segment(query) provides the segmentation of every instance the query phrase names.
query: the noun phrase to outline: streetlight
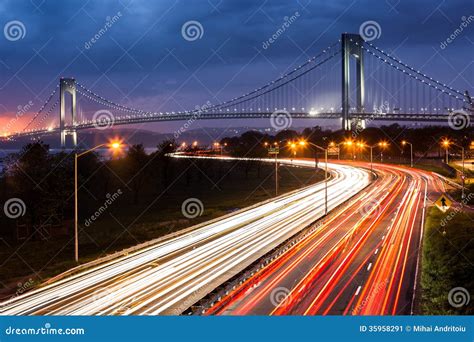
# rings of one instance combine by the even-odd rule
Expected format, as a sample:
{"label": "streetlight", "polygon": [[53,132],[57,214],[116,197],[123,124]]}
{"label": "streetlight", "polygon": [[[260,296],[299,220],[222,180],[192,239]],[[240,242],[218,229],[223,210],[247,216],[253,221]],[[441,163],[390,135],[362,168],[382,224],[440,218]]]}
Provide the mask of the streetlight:
{"label": "streetlight", "polygon": [[448,164],[449,160],[449,150],[448,152],[449,146],[452,143],[448,140],[450,139],[445,138],[442,142],[442,146],[445,147],[446,153],[446,164]]}
{"label": "streetlight", "polygon": [[75,260],[77,264],[79,262],[78,239],[78,172],[77,168],[78,162],[78,158],[99,148],[108,145],[112,150],[117,150],[121,147],[121,143],[117,141],[110,143],[103,143],[81,153],[75,152],[74,167],[74,195],[75,203],[74,208],[75,206],[74,224],[75,246]]}
{"label": "streetlight", "polygon": [[354,148],[355,142],[351,140],[347,140],[343,142],[343,144],[350,147],[352,151],[352,159],[356,159],[355,158]]}
{"label": "streetlight", "polygon": [[378,146],[378,144],[374,145],[366,145],[363,143],[361,143],[361,147],[369,147],[370,151],[370,168],[372,172],[373,170],[373,148],[377,146]]}
{"label": "streetlight", "polygon": [[381,141],[383,142],[379,142],[378,145],[379,146],[381,147],[380,155],[381,163],[383,162],[383,154],[382,150],[387,147],[388,147],[388,143],[385,141]]}
{"label": "streetlight", "polygon": [[293,158],[296,158],[296,147],[297,147],[296,143],[290,141],[289,143],[288,141],[288,146],[292,149],[293,153],[291,160],[291,164],[293,164]]}
{"label": "streetlight", "polygon": [[366,143],[361,142],[357,142],[356,145],[358,147],[359,147],[360,152],[361,150],[360,155],[361,160],[362,158],[362,151],[363,147],[367,146],[364,144]]}
{"label": "streetlight", "polygon": [[[268,148],[268,152],[269,154],[273,154],[275,157],[275,196],[278,196],[278,156],[279,152],[278,143],[276,142],[274,142],[274,148],[270,147]],[[268,142],[265,142],[264,145],[266,147],[271,146]]]}
{"label": "streetlight", "polygon": [[[217,149],[220,149],[220,154],[222,157],[223,153],[223,145],[218,142],[215,142],[214,145]],[[224,145],[227,146],[226,142]]]}
{"label": "streetlight", "polygon": [[373,170],[373,148],[378,147],[376,146],[383,147],[387,147],[388,145],[388,143],[383,141],[373,145],[367,145],[364,143],[358,143],[358,146],[362,147],[360,148],[367,147],[370,149],[370,166],[372,172]]}
{"label": "streetlight", "polygon": [[461,198],[464,199],[465,195],[465,191],[464,186],[465,188],[465,165],[464,161],[465,151],[464,147],[453,142],[449,142],[448,145],[451,144],[454,146],[461,148],[462,154],[462,193]]}
{"label": "streetlight", "polygon": [[403,146],[408,145],[406,144],[410,145],[410,165],[413,169],[413,147],[412,143],[409,142],[405,140],[403,140],[402,143]]}
{"label": "streetlight", "polygon": [[302,146],[306,146],[304,145],[308,144],[319,149],[324,151],[325,153],[325,215],[327,215],[328,211],[328,167],[327,169],[328,161],[328,149],[307,141],[301,141],[298,143]]}

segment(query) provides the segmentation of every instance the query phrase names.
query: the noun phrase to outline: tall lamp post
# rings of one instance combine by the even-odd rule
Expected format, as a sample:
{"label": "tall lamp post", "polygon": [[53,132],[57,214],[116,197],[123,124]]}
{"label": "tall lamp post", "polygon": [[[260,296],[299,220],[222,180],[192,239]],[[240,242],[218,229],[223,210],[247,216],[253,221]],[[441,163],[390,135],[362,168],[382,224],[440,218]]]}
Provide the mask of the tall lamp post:
{"label": "tall lamp post", "polygon": [[465,155],[465,151],[464,147],[460,145],[453,142],[448,142],[448,146],[450,144],[452,145],[460,148],[462,153],[462,180],[462,193],[461,198],[464,199],[465,197],[465,161],[464,163]]}
{"label": "tall lamp post", "polygon": [[[273,143],[274,147],[272,147],[268,148],[268,152],[270,155],[274,155],[275,167],[275,196],[278,196],[278,161],[279,147],[277,142],[275,142]],[[268,147],[269,145],[269,143],[265,142],[263,146]]]}
{"label": "tall lamp post", "polygon": [[358,143],[358,146],[362,147],[360,148],[367,147],[370,149],[370,168],[372,172],[373,170],[373,148],[377,147],[378,146],[383,148],[388,146],[388,143],[383,141],[373,145],[366,145],[363,143]]}
{"label": "tall lamp post", "polygon": [[291,153],[291,164],[293,164],[293,159],[296,158],[296,147],[297,147],[296,143],[295,143],[291,141],[288,142],[288,147],[290,147],[292,152]]}
{"label": "tall lamp post", "polygon": [[410,147],[410,165],[413,169],[413,147],[412,143],[409,142],[405,140],[403,140],[402,143],[403,147],[404,146],[408,144]]}
{"label": "tall lamp post", "polygon": [[74,165],[74,203],[75,201],[74,207],[75,211],[74,218],[74,229],[75,251],[75,260],[77,264],[79,262],[78,239],[78,167],[77,169],[78,162],[78,158],[97,149],[107,145],[114,150],[118,150],[121,146],[121,142],[114,142],[110,143],[106,143],[98,145],[90,149],[80,153],[75,152]]}
{"label": "tall lamp post", "polygon": [[355,157],[354,147],[356,143],[355,142],[351,140],[348,140],[342,143],[343,144],[346,146],[349,146],[351,149],[352,160],[355,160],[356,155]]}
{"label": "tall lamp post", "polygon": [[447,165],[449,162],[449,146],[451,143],[447,138],[442,141],[442,146],[445,147],[446,155],[446,161],[445,159]]}
{"label": "tall lamp post", "polygon": [[383,152],[382,152],[387,146],[388,148],[388,143],[385,141],[381,141],[383,142],[379,142],[378,146],[382,147],[381,148],[380,154],[381,164],[383,161]]}
{"label": "tall lamp post", "polygon": [[327,169],[328,161],[328,149],[307,141],[301,141],[298,143],[302,146],[306,146],[304,145],[308,144],[325,152],[325,215],[327,215],[328,211],[328,167]]}
{"label": "tall lamp post", "polygon": [[228,145],[227,144],[227,143],[222,144],[218,142],[215,142],[214,144],[214,148],[215,147],[220,150],[220,154],[222,157],[223,153],[223,147]]}
{"label": "tall lamp post", "polygon": [[370,148],[370,159],[371,171],[373,171],[373,148],[379,145],[381,143],[374,145],[367,146]]}

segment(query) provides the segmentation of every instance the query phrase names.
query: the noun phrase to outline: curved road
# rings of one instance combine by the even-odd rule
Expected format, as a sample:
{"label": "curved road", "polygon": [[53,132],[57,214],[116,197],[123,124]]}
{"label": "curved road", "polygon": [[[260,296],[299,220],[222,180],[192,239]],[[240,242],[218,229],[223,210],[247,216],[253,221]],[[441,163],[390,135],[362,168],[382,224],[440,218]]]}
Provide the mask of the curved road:
{"label": "curved road", "polygon": [[[170,314],[178,314],[203,297],[209,292],[247,267],[253,262],[316,220],[324,215],[324,182],[322,182],[274,199],[259,206],[255,206],[178,236],[167,239],[152,246],[93,268],[0,304],[0,315],[115,315],[142,314],[147,315]],[[355,167],[336,164],[328,164],[332,177],[328,183],[329,209],[335,208],[369,185],[370,172]],[[314,167],[314,161],[294,161],[295,164]]]}
{"label": "curved road", "polygon": [[[443,190],[443,184],[435,174],[420,170],[374,163],[374,170],[378,175],[376,181],[337,211],[328,216],[317,230],[307,236],[303,241],[287,251],[204,312],[205,314],[244,315],[252,314],[267,315],[318,315],[322,314],[375,315],[412,314],[418,267],[418,257],[427,200],[435,201]],[[358,163],[359,166],[370,167],[367,163]]]}

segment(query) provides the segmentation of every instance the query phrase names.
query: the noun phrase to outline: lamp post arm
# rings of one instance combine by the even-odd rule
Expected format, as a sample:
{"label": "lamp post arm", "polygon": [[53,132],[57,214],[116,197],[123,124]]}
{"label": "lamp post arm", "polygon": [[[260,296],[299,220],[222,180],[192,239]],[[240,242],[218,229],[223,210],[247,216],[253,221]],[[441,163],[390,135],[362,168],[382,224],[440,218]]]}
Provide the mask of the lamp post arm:
{"label": "lamp post arm", "polygon": [[77,155],[78,158],[81,157],[81,156],[91,152],[99,148],[108,145],[105,143],[98,145],[90,149],[85,151],[78,154]]}
{"label": "lamp post arm", "polygon": [[317,148],[323,151],[326,151],[327,149],[315,144],[311,142],[308,142],[308,144]]}

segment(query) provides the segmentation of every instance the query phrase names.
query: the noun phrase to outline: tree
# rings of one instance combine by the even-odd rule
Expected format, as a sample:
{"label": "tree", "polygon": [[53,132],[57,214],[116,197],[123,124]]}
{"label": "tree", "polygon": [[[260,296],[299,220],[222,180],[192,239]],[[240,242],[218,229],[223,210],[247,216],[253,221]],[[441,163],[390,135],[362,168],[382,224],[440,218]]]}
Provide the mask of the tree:
{"label": "tree", "polygon": [[146,179],[149,178],[147,166],[148,161],[149,157],[146,153],[143,144],[136,144],[138,145],[133,145],[128,149],[127,154],[124,161],[128,181],[127,184],[129,184],[132,191],[133,199],[133,204],[137,204],[138,202],[140,192],[142,189]]}
{"label": "tree", "polygon": [[[170,172],[171,164],[169,154],[175,152],[177,147],[174,140],[163,140],[157,147],[157,151],[152,154],[151,157],[153,161],[153,167],[156,176],[161,178],[161,183],[162,187],[166,189],[170,183]],[[157,187],[160,185],[157,183]],[[156,191],[159,191],[158,187]]]}
{"label": "tree", "polygon": [[41,229],[54,216],[61,215],[67,206],[65,199],[71,194],[72,184],[72,165],[70,156],[64,153],[54,155],[50,155],[49,150],[49,146],[40,141],[28,144],[17,154],[12,156],[7,163],[6,180],[6,186],[10,189],[9,193],[13,199],[15,196],[25,203],[25,215],[17,219],[25,222],[29,228],[33,228],[33,238],[41,238]]}

